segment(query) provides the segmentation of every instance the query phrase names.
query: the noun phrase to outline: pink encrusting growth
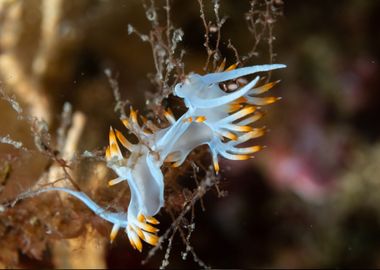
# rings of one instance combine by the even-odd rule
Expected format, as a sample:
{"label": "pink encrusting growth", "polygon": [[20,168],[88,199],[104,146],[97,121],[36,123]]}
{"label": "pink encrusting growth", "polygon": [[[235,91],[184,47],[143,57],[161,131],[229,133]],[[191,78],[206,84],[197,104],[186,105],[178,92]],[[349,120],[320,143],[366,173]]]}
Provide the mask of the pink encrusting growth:
{"label": "pink encrusting growth", "polygon": [[[168,122],[168,126],[164,128],[159,127],[144,117],[131,108],[129,117],[121,119],[125,127],[138,138],[138,142],[133,144],[119,131],[111,127],[109,134],[109,145],[106,150],[106,155],[107,166],[115,172],[117,177],[107,182],[111,186],[127,180],[131,193],[130,202],[126,212],[119,213],[109,212],[101,208],[83,193],[60,188],[53,189],[67,192],[79,199],[100,217],[114,224],[110,235],[111,241],[115,238],[119,229],[124,229],[127,234],[131,244],[137,250],[142,251],[142,240],[154,246],[158,243],[159,239],[157,235],[158,230],[153,226],[159,223],[154,217],[164,205],[164,179],[161,168],[165,163],[175,167],[179,166],[184,162],[191,151],[201,145],[208,145],[212,156],[213,165],[216,173],[220,170],[218,160],[219,156],[232,160],[245,160],[250,158],[263,147],[258,145],[238,147],[244,143],[265,134],[265,127],[254,127],[254,123],[263,116],[258,107],[275,102],[279,98],[273,97],[256,97],[272,88],[277,82],[261,84],[259,75],[249,82],[241,79],[241,77],[260,72],[265,72],[286,67],[280,64],[254,66],[236,69],[236,64],[223,71],[224,65],[219,68],[218,72],[204,75],[191,74],[182,82],[176,85],[173,94],[183,99],[188,111],[177,119],[169,108],[163,113]],[[231,81],[238,86],[236,90],[231,92],[224,91],[220,86]],[[126,156],[121,150],[121,146],[126,149]]]}

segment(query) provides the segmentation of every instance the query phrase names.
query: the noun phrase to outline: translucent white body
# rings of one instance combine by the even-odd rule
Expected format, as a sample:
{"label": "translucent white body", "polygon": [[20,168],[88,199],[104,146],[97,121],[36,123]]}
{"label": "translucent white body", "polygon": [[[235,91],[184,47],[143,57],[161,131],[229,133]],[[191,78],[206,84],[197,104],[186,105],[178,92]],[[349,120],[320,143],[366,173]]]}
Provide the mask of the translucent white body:
{"label": "translucent white body", "polygon": [[[260,146],[254,146],[239,148],[240,144],[264,134],[264,129],[251,127],[253,123],[261,117],[256,105],[264,105],[274,102],[275,98],[259,98],[254,96],[265,92],[272,87],[273,83],[257,86],[260,76],[250,82],[239,87],[236,91],[228,93],[220,88],[220,83],[258,72],[264,72],[285,67],[285,65],[275,64],[271,65],[254,66],[204,75],[190,74],[185,81],[175,86],[174,94],[184,99],[188,111],[177,120],[167,111],[166,116],[169,122],[169,126],[163,129],[158,128],[151,123],[140,126],[136,112],[132,110],[128,119],[122,119],[126,127],[140,139],[139,144],[131,144],[119,131],[110,129],[110,144],[106,152],[107,165],[117,174],[117,178],[109,182],[111,186],[122,181],[127,181],[131,192],[130,202],[127,212],[115,213],[106,211],[93,202],[90,198],[83,193],[61,188],[52,189],[67,192],[79,199],[100,217],[114,224],[110,239],[113,240],[119,228],[124,228],[133,247],[141,251],[142,247],[141,239],[153,245],[158,243],[157,230],[152,225],[159,223],[154,217],[164,205],[164,180],[161,168],[164,162],[169,162],[176,166],[180,166],[192,150],[200,145],[209,145],[216,173],[219,171],[218,156],[234,160],[243,160],[248,158],[254,153],[260,150]],[[119,147],[120,142],[130,153],[127,157],[122,154]]]}

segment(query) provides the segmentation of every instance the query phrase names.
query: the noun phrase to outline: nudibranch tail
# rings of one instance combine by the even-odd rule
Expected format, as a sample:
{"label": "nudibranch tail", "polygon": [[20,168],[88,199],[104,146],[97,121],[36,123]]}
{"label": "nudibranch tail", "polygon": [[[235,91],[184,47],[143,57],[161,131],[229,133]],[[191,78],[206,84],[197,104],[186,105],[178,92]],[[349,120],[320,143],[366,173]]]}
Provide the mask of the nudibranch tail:
{"label": "nudibranch tail", "polygon": [[101,207],[97,204],[83,192],[75,191],[67,188],[53,187],[49,188],[41,189],[36,193],[40,193],[52,191],[59,191],[67,193],[75,197],[81,201],[97,215],[113,224],[113,226],[110,235],[110,242],[112,243],[116,237],[118,232],[122,228],[124,228],[131,242],[133,247],[137,249],[141,252],[142,250],[142,244],[140,240],[141,239],[151,245],[157,245],[159,238],[156,234],[159,230],[150,224],[156,225],[160,223],[154,217],[148,216],[144,216],[142,213],[135,217],[126,212],[112,212],[108,211]]}

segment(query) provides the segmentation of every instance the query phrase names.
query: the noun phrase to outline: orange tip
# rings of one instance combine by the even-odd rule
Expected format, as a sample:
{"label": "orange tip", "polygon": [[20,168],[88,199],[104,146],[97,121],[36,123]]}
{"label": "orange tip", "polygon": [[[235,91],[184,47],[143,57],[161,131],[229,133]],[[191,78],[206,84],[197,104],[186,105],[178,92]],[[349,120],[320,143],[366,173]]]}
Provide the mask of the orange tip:
{"label": "orange tip", "polygon": [[224,58],[222,62],[216,70],[216,72],[223,72],[225,67],[226,62],[226,58]]}
{"label": "orange tip", "polygon": [[114,224],[110,234],[110,242],[112,243],[116,237],[118,232],[120,228],[121,227],[117,224]]}
{"label": "orange tip", "polygon": [[146,221],[150,223],[155,225],[159,224],[159,221],[155,218],[151,216],[146,216],[145,219],[146,217]]}
{"label": "orange tip", "polygon": [[237,68],[235,67],[237,67],[239,63],[236,63],[228,67],[225,71],[231,71],[235,69]]}
{"label": "orange tip", "polygon": [[203,122],[207,119],[206,118],[205,116],[198,116],[195,118],[195,122],[199,122],[197,123]]}

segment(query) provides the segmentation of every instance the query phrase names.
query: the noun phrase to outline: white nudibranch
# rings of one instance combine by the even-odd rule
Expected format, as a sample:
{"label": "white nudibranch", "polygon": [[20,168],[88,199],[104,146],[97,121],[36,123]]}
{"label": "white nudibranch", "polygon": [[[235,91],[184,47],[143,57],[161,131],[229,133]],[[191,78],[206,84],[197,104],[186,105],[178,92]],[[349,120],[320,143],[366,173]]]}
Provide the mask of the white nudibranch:
{"label": "white nudibranch", "polygon": [[[235,69],[235,65],[222,72],[218,72],[204,75],[190,74],[183,82],[176,85],[173,94],[183,99],[188,110],[177,121],[169,108],[164,114],[170,126],[162,129],[138,114],[131,108],[129,117],[122,120],[124,126],[138,138],[139,142],[134,144],[128,141],[120,131],[110,128],[109,139],[109,145],[106,150],[107,165],[117,174],[117,178],[108,182],[112,186],[126,180],[129,186],[131,195],[127,212],[115,213],[104,210],[83,193],[60,188],[49,189],[64,191],[78,198],[100,217],[114,224],[110,237],[112,242],[120,228],[124,228],[132,245],[136,250],[142,251],[142,240],[152,245],[156,245],[160,239],[157,235],[158,230],[153,226],[159,223],[154,217],[164,205],[164,180],[161,168],[165,161],[175,167],[181,165],[192,150],[201,145],[208,145],[211,153],[215,172],[219,172],[218,156],[233,160],[245,160],[261,149],[261,146],[237,147],[243,143],[261,136],[265,133],[265,128],[253,127],[253,123],[263,116],[258,106],[266,105],[274,102],[279,99],[275,97],[256,97],[272,88],[277,82],[261,84],[259,75],[247,84],[240,77],[260,72],[264,72],[287,67],[280,64],[254,66]],[[219,85],[233,80],[239,87],[234,92],[225,92]],[[119,143],[128,151],[129,155],[123,155]]]}

